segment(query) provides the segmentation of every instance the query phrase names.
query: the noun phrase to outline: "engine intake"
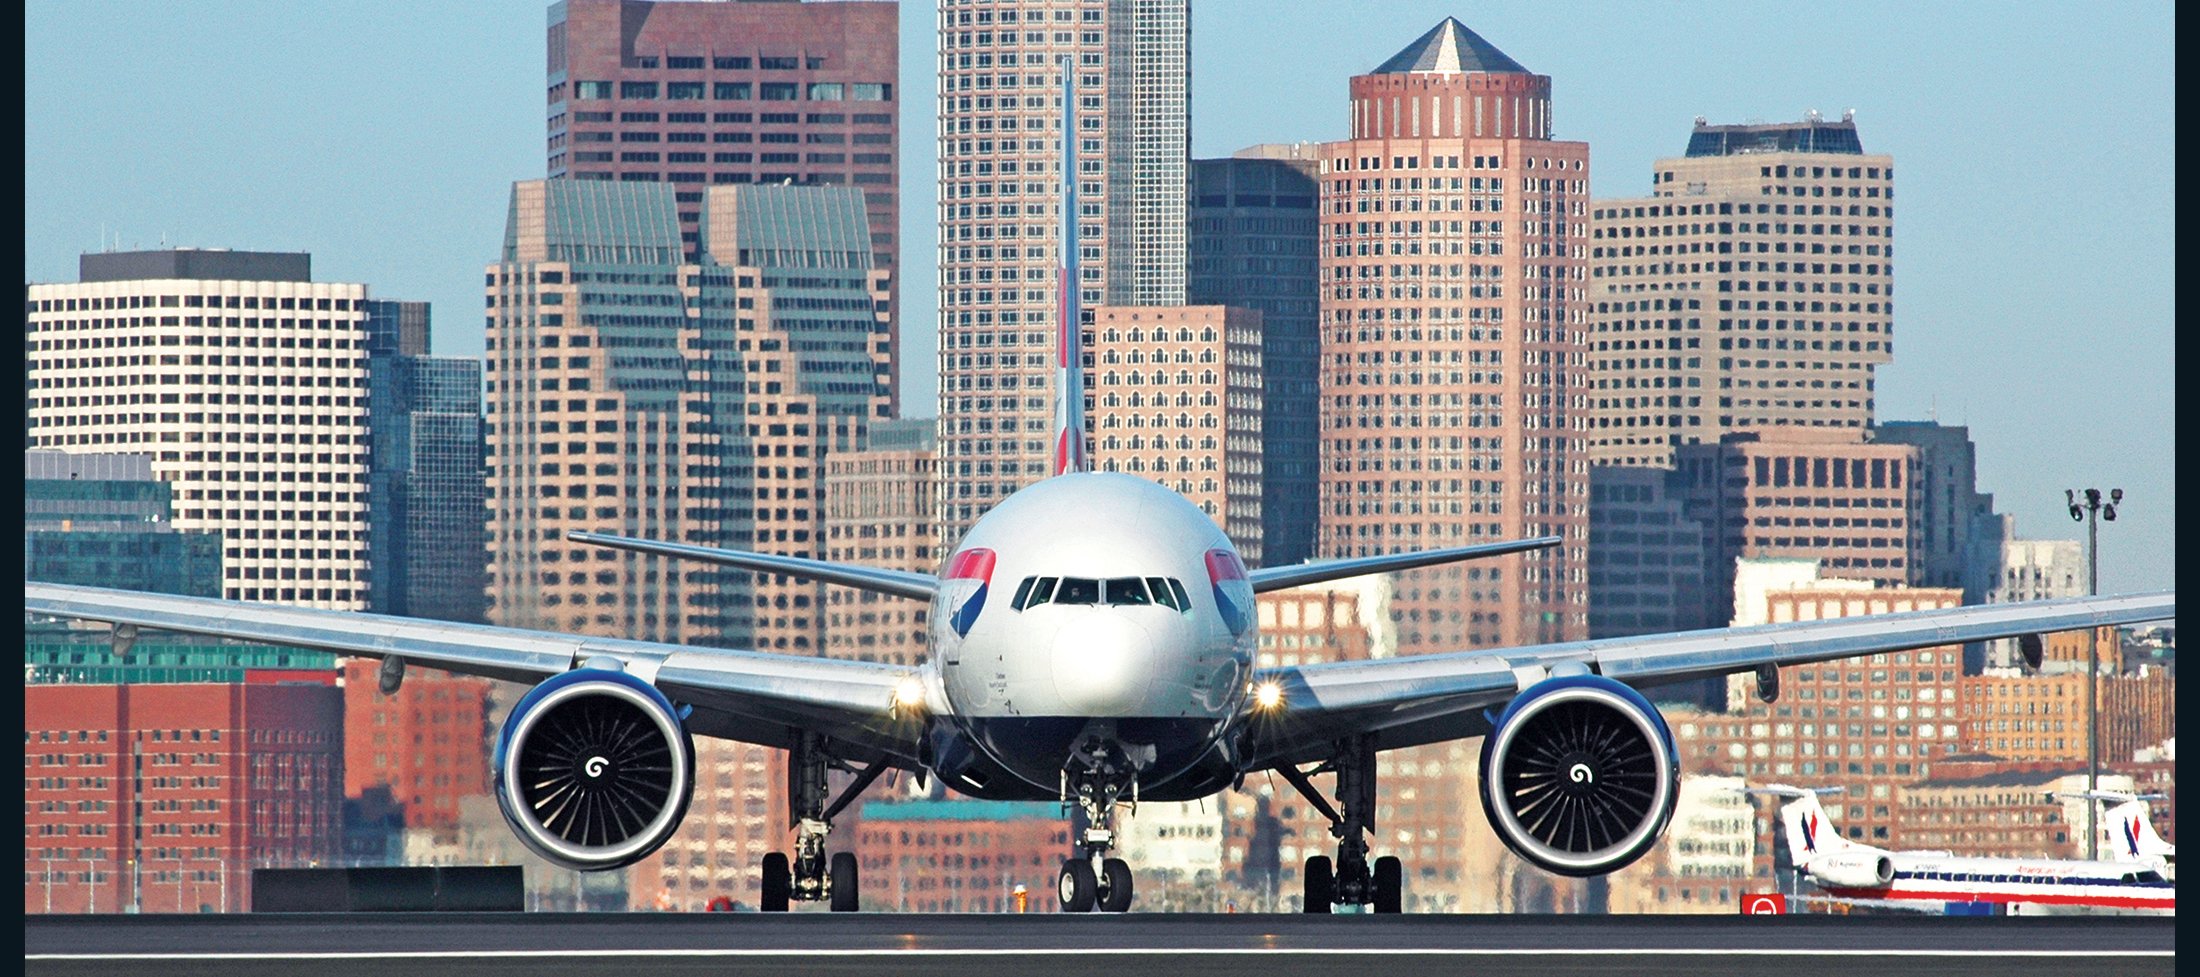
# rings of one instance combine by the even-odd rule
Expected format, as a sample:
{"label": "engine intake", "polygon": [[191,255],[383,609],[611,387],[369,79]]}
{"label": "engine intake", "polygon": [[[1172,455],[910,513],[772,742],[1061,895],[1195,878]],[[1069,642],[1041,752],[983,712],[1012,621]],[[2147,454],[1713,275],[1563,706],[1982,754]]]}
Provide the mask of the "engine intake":
{"label": "engine intake", "polygon": [[694,752],[692,741],[671,703],[653,685],[616,668],[583,667],[556,676],[531,689],[515,706],[501,730],[494,756],[494,790],[503,814],[528,848],[559,866],[583,870],[608,870],[632,864],[659,848],[679,826],[692,795]]}
{"label": "engine intake", "polygon": [[1891,884],[1894,874],[1891,858],[1884,853],[1862,852],[1851,852],[1842,854],[1821,856],[1810,863],[1807,868],[1808,874],[1821,885],[1839,888],[1881,888]]}
{"label": "engine intake", "polygon": [[1679,764],[1672,736],[1657,709],[1630,687],[1598,675],[1548,678],[1518,695],[1501,714],[1483,744],[1479,788],[1484,810],[1501,839],[1517,854],[1553,873],[1579,877],[1612,872],[1635,861],[1662,835],[1677,802]]}

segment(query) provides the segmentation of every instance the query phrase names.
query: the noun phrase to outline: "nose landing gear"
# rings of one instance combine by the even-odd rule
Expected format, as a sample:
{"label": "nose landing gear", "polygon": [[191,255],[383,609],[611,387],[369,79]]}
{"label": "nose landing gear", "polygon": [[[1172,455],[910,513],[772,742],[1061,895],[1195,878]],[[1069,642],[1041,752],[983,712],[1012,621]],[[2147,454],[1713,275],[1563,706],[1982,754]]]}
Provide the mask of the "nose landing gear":
{"label": "nose landing gear", "polygon": [[1134,890],[1133,874],[1126,861],[1108,855],[1115,843],[1114,812],[1127,784],[1132,808],[1136,810],[1137,784],[1135,767],[1119,766],[1094,744],[1088,744],[1062,773],[1062,800],[1065,807],[1074,802],[1085,816],[1086,826],[1077,839],[1080,854],[1064,860],[1058,879],[1058,892],[1064,912],[1127,912],[1132,902]]}

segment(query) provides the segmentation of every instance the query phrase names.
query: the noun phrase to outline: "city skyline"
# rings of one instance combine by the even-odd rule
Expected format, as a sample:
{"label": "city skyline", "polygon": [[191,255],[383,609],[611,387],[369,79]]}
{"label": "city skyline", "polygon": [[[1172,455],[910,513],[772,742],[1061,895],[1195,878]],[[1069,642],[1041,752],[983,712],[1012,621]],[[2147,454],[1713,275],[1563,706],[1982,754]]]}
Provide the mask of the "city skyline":
{"label": "city skyline", "polygon": [[[1553,83],[1555,135],[1594,147],[1593,199],[1641,197],[1654,160],[1678,154],[1695,115],[1717,123],[1793,120],[1814,107],[1829,117],[1854,107],[1866,152],[1894,155],[1903,172],[1901,348],[1881,374],[1878,417],[1969,423],[1979,446],[1980,480],[2028,537],[2064,536],[2061,487],[2123,487],[2133,503],[2103,540],[2103,591],[2174,586],[2171,438],[2169,211],[2145,203],[2170,197],[2171,175],[2111,164],[2105,142],[2038,151],[2031,135],[2062,118],[2085,118],[2139,157],[2171,158],[2168,101],[2136,96],[2169,89],[2167,8],[1998,12],[1990,20],[1952,10],[1852,12],[1843,24],[1874,27],[1847,37],[1797,29],[1785,12],[1722,7],[1702,19],[1597,7],[1593,18],[1410,1],[1386,5],[1381,22],[1335,31],[1332,6],[1197,2],[1192,5],[1191,156],[1218,157],[1249,144],[1341,138],[1344,84],[1450,14]],[[102,221],[122,244],[313,250],[328,280],[374,282],[377,297],[426,298],[448,308],[437,353],[478,354],[481,334],[458,313],[478,301],[474,276],[493,253],[510,181],[540,175],[539,39],[547,4],[441,11],[433,31],[407,12],[242,4],[181,12],[33,7],[28,67],[26,280],[60,283],[79,252],[97,250]],[[931,58],[902,58],[902,181],[904,412],[931,413],[934,303]],[[931,49],[934,6],[906,3],[900,25],[905,53]],[[2046,58],[2110,66],[2082,77],[1977,69]],[[2130,324],[2110,343],[2066,336],[2080,316]],[[2073,374],[2084,399],[2056,397],[2055,371]],[[419,57],[389,57],[420,37]]]}

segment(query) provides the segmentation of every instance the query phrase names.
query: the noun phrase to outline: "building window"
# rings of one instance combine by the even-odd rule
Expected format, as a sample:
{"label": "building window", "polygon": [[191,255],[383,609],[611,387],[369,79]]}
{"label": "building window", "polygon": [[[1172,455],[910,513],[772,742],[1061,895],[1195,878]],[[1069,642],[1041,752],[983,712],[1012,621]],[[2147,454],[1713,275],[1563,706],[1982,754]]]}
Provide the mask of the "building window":
{"label": "building window", "polygon": [[575,98],[580,99],[608,99],[613,97],[613,89],[611,81],[580,81],[575,83]]}
{"label": "building window", "polygon": [[713,85],[713,98],[721,100],[747,100],[751,98],[751,84],[744,82],[735,83],[719,82]]}
{"label": "building window", "polygon": [[786,83],[766,82],[759,86],[761,99],[769,101],[788,100],[797,100],[799,96],[799,86],[794,83]]}
{"label": "building window", "polygon": [[673,100],[700,100],[704,98],[705,85],[701,82],[672,82],[667,84],[667,98]]}
{"label": "building window", "polygon": [[850,97],[854,100],[861,101],[888,101],[892,99],[891,84],[871,83],[853,83]]}
{"label": "building window", "polygon": [[625,81],[620,83],[620,97],[630,99],[654,99],[658,97],[658,84],[654,82],[645,82]]}

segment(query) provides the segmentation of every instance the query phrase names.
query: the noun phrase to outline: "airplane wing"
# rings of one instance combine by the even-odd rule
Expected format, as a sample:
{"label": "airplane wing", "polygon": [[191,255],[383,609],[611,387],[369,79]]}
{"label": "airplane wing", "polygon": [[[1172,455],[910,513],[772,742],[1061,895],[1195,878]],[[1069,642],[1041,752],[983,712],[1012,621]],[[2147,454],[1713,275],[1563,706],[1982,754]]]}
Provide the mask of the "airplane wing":
{"label": "airplane wing", "polygon": [[1489,650],[1317,664],[1262,670],[1254,683],[1273,683],[1281,698],[1273,709],[1250,706],[1250,770],[1329,757],[1338,738],[1373,733],[1381,750],[1483,735],[1489,731],[1490,714],[1524,689],[1552,675],[1589,671],[1640,689],[1774,666],[1805,664],[1879,653],[1966,643],[2029,634],[2174,619],[2174,591],[2155,594],[1999,604]]}
{"label": "airplane wing", "polygon": [[860,566],[805,558],[656,541],[569,530],[567,537],[571,541],[668,557],[716,563],[764,573],[780,574],[820,580],[824,582],[922,600],[932,600],[939,587],[938,578],[928,574]]}
{"label": "airplane wing", "polygon": [[686,724],[695,733],[778,747],[793,746],[803,731],[819,732],[853,748],[851,759],[886,759],[898,766],[914,767],[923,721],[894,713],[894,692],[911,671],[888,664],[718,649],[349,612],[31,582],[25,587],[27,613],[321,650],[351,656],[390,659],[451,672],[532,684],[598,657],[617,659],[629,671],[650,678],[673,702],[695,707]]}
{"label": "airplane wing", "polygon": [[1557,535],[1452,548],[1406,552],[1367,557],[1329,560],[1249,570],[1246,574],[1255,594],[1332,580],[1411,569],[1439,564],[1508,554],[1556,546],[1563,540]]}

